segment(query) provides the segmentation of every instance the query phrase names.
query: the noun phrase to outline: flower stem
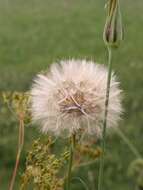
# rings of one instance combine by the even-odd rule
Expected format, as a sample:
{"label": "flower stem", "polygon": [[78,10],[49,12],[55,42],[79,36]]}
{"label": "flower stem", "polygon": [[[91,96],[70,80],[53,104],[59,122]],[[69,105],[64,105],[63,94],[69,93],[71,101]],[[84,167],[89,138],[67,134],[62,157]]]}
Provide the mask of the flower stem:
{"label": "flower stem", "polygon": [[70,153],[69,164],[68,168],[67,183],[67,190],[70,190],[71,176],[73,161],[74,153],[75,139],[75,135],[73,134],[71,138]]}
{"label": "flower stem", "polygon": [[112,71],[112,49],[109,45],[107,48],[108,48],[108,69],[107,84],[106,93],[105,104],[105,108],[104,119],[103,124],[102,139],[102,154],[100,160],[99,176],[98,185],[98,190],[101,190],[102,188],[103,180],[104,164],[105,150],[106,146],[105,148],[106,142],[106,134],[107,120],[108,108],[109,100],[110,86]]}
{"label": "flower stem", "polygon": [[19,125],[19,132],[18,147],[18,151],[17,153],[15,165],[12,176],[9,187],[9,190],[13,190],[15,181],[18,168],[20,160],[21,152],[23,147],[24,141],[24,124],[23,119],[20,118]]}

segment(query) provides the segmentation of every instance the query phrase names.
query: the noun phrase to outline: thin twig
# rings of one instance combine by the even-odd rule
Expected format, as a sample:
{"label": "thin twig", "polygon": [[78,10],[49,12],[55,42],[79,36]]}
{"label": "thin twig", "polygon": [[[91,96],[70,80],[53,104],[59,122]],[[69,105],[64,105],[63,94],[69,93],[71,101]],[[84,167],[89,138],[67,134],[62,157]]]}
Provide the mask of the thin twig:
{"label": "thin twig", "polygon": [[18,146],[18,151],[17,153],[15,165],[12,176],[9,187],[9,190],[13,190],[16,177],[19,164],[20,160],[21,152],[23,147],[24,141],[24,124],[23,117],[20,117],[19,122],[19,131]]}

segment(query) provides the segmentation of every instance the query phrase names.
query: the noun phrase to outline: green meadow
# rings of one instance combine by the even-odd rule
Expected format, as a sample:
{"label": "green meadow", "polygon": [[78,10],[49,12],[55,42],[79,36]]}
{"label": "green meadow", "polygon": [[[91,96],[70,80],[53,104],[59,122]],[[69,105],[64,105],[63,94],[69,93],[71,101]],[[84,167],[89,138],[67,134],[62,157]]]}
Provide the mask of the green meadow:
{"label": "green meadow", "polygon": [[[0,0],[0,91],[25,91],[29,90],[33,79],[37,73],[48,68],[51,63],[70,58],[93,60],[98,63],[107,65],[107,52],[102,37],[106,14],[105,8],[105,1],[101,0],[10,0]],[[143,62],[143,0],[127,0],[125,1],[121,0],[121,5],[124,29],[124,40],[119,49],[114,51],[113,62],[113,68],[120,81],[124,96],[123,101],[124,112],[121,123],[119,124],[121,129],[125,134],[137,148],[139,152],[143,154]],[[107,149],[105,165],[104,182],[104,190],[135,190],[133,180],[128,177],[128,171],[129,164],[136,158],[133,154],[123,140],[116,134],[107,136]],[[7,108],[0,101],[0,190],[4,190],[8,189],[9,181],[15,161],[17,147],[18,133],[18,123]],[[41,136],[37,129],[30,127],[25,127],[25,143],[19,170],[16,182],[15,190],[19,190],[20,177],[24,170],[25,158],[28,150],[31,146],[33,140]],[[74,174],[85,180],[89,184],[88,180],[86,176],[89,170],[93,172],[94,176],[94,184],[96,189],[98,178],[98,163],[83,169]],[[83,186],[78,182],[73,185],[72,190],[83,190]]]}

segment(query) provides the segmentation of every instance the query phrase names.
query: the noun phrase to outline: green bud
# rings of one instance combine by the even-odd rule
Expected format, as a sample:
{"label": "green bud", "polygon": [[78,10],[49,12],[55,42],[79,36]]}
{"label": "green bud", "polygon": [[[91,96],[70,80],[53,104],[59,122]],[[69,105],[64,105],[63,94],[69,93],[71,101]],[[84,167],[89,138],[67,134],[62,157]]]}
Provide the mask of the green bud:
{"label": "green bud", "polygon": [[106,23],[105,25],[103,37],[105,44],[113,47],[118,47],[123,38],[123,34],[122,21],[120,9],[119,2],[119,0],[109,0],[109,3],[107,4],[108,8],[107,6],[108,9]]}

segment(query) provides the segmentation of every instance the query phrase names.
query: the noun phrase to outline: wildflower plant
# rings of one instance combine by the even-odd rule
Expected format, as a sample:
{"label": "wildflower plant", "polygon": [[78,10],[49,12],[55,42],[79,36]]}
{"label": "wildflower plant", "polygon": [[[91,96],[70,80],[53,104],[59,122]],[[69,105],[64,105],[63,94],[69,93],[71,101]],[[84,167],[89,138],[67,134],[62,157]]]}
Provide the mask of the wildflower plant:
{"label": "wildflower plant", "polygon": [[104,159],[106,140],[106,130],[108,123],[109,108],[110,102],[111,90],[111,86],[112,68],[112,51],[114,47],[118,47],[123,38],[123,30],[121,16],[119,0],[109,0],[107,3],[107,14],[105,26],[103,34],[103,39],[107,48],[108,52],[108,72],[107,81],[106,92],[105,107],[104,118],[102,134],[102,146],[103,152],[100,163],[99,175],[98,186],[98,190],[102,190],[103,180],[104,163]]}
{"label": "wildflower plant", "polygon": [[31,184],[32,183],[34,188],[40,190],[45,190],[43,189],[52,190],[63,190],[64,186],[64,175],[59,172],[62,170],[69,157],[69,152],[66,150],[57,157],[51,151],[54,141],[49,137],[46,141],[43,142],[39,139],[34,142],[32,148],[29,152],[27,158],[26,165],[26,169],[22,177],[22,184],[20,189],[23,190],[28,188],[29,184]]}
{"label": "wildflower plant", "polygon": [[9,187],[9,190],[13,190],[15,181],[18,168],[20,160],[20,158],[24,143],[24,128],[25,123],[28,123],[30,119],[29,110],[28,105],[29,107],[29,95],[27,93],[23,93],[15,92],[14,93],[8,92],[3,92],[2,94],[4,102],[8,107],[14,116],[17,121],[18,119],[19,125],[18,143],[18,147],[17,152],[15,165],[12,176]]}
{"label": "wildflower plant", "polygon": [[67,185],[67,190],[70,190],[71,173],[72,169],[76,139],[76,135],[81,132],[87,135],[95,135],[102,138],[102,143],[103,155],[101,156],[98,189],[101,190],[102,186],[102,182],[104,165],[105,141],[106,133],[106,129],[116,126],[120,118],[120,115],[122,111],[121,102],[121,91],[119,87],[119,84],[116,80],[115,76],[112,72],[112,47],[116,46],[116,48],[122,39],[122,24],[119,4],[119,0],[110,0],[108,4],[108,9],[107,18],[103,35],[104,41],[107,46],[109,58],[108,61],[108,69],[105,67],[97,65],[90,61],[88,62],[84,60],[73,60],[63,61],[58,64],[53,64],[49,72],[44,75],[40,74],[37,77],[31,91],[32,99],[32,112],[33,120],[39,122],[43,133],[51,132],[57,135],[65,136],[64,131],[69,138],[71,143],[69,163]]}
{"label": "wildflower plant", "polygon": [[[71,169],[72,169],[73,161],[74,148],[76,143],[76,135],[82,132],[83,135],[93,135],[99,137],[101,136],[102,124],[104,121],[105,106],[106,88],[108,71],[106,67],[98,64],[91,61],[79,60],[68,60],[66,61],[62,61],[58,64],[53,64],[49,70],[46,74],[40,74],[35,78],[33,86],[31,90],[31,95],[32,115],[33,121],[37,121],[39,123],[41,131],[44,133],[51,132],[55,135],[60,135],[63,137],[69,137],[71,143],[68,176],[67,189],[70,189]],[[110,97],[110,101],[108,109],[108,114],[107,118],[108,122],[107,128],[116,127],[119,120],[122,109],[121,104],[121,91],[119,87],[119,83],[116,78],[113,72],[111,78]]]}
{"label": "wildflower plant", "polygon": [[[52,137],[48,136],[49,137],[40,138],[37,140],[35,140],[30,150],[26,159],[26,166],[25,171],[22,176],[21,179],[21,185],[20,189],[22,190],[26,190],[28,188],[33,188],[41,190],[60,190],[65,189],[67,182],[69,178],[67,171],[66,173],[67,167],[67,163],[69,162],[70,156],[70,152],[68,146],[63,147],[60,151],[56,152],[55,152],[57,144],[57,143]],[[94,149],[91,143],[89,147],[89,143],[87,141],[87,144],[76,144],[74,155],[75,159],[71,169],[73,173],[74,172],[82,167],[87,166],[94,163],[100,156],[102,152],[100,148],[96,146]],[[90,159],[90,163],[86,161]]]}

